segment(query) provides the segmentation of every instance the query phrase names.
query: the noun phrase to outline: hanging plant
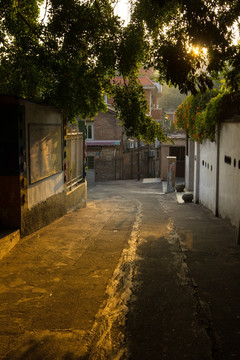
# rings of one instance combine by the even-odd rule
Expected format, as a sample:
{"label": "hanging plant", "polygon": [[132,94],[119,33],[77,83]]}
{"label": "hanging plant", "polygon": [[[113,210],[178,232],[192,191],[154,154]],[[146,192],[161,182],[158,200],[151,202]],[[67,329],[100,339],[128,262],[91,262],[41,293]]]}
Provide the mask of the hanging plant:
{"label": "hanging plant", "polygon": [[215,133],[216,125],[221,122],[224,118],[226,113],[226,108],[228,104],[229,93],[223,92],[225,93],[220,93],[215,97],[212,98],[207,104],[205,110],[200,113],[196,120],[196,128],[199,134],[200,142],[204,139],[209,139],[214,142],[215,138]]}
{"label": "hanging plant", "polygon": [[176,124],[177,128],[182,128],[185,132],[187,136],[196,141],[200,142],[205,139],[215,140],[215,128],[217,123],[222,121],[225,110],[228,105],[227,97],[228,98],[230,93],[224,92],[219,92],[218,90],[214,89],[203,94],[199,93],[195,96],[189,95],[184,101],[178,108],[176,112]]}

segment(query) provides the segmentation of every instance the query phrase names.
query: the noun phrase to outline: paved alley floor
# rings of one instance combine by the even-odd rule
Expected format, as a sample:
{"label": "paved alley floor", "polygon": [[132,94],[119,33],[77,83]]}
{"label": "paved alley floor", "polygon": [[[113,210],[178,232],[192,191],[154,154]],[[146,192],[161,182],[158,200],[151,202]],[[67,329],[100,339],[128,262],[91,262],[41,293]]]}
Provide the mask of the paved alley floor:
{"label": "paved alley floor", "polygon": [[185,204],[178,201],[175,193],[165,194],[159,182],[139,181],[132,180],[92,184],[88,188],[88,207],[68,214],[48,226],[21,240],[0,262],[0,359],[9,360],[77,360],[84,359],[181,360],[240,359],[240,249],[236,242],[236,231],[224,221],[215,217],[203,206],[192,203]]}

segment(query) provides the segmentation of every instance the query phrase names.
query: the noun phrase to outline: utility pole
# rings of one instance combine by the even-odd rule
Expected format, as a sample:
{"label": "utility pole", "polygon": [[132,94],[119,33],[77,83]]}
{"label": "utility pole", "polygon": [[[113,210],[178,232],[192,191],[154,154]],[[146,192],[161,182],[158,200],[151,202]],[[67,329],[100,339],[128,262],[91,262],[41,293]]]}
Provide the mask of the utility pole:
{"label": "utility pole", "polygon": [[138,171],[137,172],[137,180],[140,181],[140,140],[138,137],[138,143],[137,141],[138,146],[137,153],[137,167]]}

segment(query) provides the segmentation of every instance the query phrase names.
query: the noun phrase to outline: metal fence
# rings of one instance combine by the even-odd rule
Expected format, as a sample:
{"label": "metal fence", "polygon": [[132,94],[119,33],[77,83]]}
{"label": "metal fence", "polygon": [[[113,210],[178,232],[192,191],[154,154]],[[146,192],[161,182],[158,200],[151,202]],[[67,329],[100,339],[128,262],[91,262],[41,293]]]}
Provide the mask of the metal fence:
{"label": "metal fence", "polygon": [[83,179],[83,133],[68,133],[66,136],[66,147],[65,170],[65,178],[67,192],[71,190],[79,184]]}

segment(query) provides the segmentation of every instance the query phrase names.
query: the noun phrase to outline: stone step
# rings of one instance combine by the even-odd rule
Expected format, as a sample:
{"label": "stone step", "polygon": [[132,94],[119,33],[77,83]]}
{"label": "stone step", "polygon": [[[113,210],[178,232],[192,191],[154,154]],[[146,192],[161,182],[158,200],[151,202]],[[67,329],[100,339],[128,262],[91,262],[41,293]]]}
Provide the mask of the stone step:
{"label": "stone step", "polygon": [[0,233],[0,259],[1,259],[17,244],[20,239],[20,231],[19,229],[15,230],[11,229],[7,230],[4,229],[3,231],[1,228]]}

